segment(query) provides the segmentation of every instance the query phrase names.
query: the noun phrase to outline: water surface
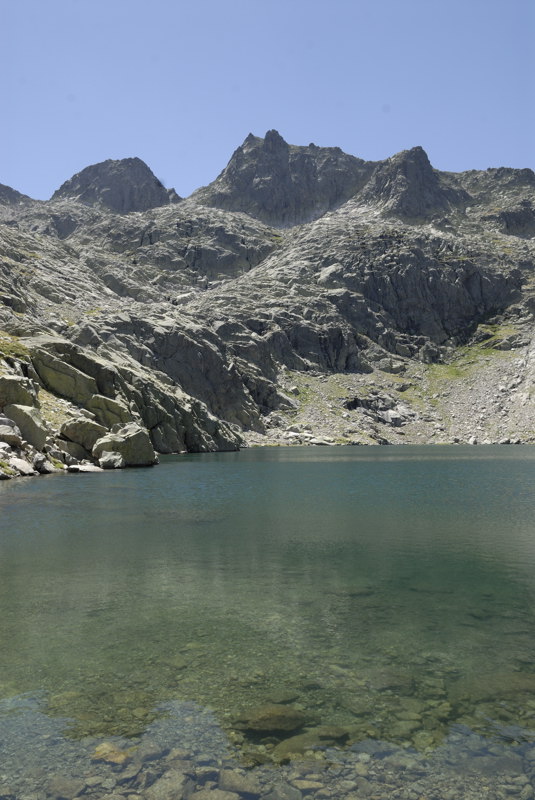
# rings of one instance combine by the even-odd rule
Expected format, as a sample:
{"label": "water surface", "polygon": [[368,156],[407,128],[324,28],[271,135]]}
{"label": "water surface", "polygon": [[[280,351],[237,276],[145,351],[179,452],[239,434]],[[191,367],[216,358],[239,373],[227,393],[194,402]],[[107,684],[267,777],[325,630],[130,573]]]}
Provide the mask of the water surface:
{"label": "water surface", "polygon": [[[210,712],[224,732],[236,732],[240,715],[264,702],[291,702],[306,713],[309,727],[324,724],[346,727],[350,742],[376,739],[427,752],[439,747],[453,731],[465,729],[495,741],[530,742],[535,724],[535,448],[501,447],[268,448],[235,453],[166,457],[157,468],[12,481],[0,484],[0,731],[13,725],[13,712],[38,714],[59,724],[64,741],[139,736],[162,717],[165,703],[191,703]],[[281,735],[266,742],[241,731],[234,735],[245,753],[261,746],[268,755]]]}

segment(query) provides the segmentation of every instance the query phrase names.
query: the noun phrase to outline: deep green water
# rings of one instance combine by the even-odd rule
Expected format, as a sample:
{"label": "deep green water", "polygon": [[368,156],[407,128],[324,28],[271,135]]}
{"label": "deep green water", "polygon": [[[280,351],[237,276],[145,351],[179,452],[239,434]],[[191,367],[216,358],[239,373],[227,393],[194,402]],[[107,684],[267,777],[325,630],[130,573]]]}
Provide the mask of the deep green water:
{"label": "deep green water", "polygon": [[10,713],[0,719],[0,730],[17,704],[38,698],[47,716],[68,718],[68,736],[135,736],[156,718],[160,702],[190,700],[213,710],[225,730],[245,708],[270,700],[293,698],[314,723],[348,726],[353,739],[374,737],[422,748],[437,746],[454,726],[462,725],[491,737],[530,738],[535,718],[535,447],[498,447],[269,448],[222,454],[167,457],[157,468],[98,474],[57,476],[0,483],[0,695]]}

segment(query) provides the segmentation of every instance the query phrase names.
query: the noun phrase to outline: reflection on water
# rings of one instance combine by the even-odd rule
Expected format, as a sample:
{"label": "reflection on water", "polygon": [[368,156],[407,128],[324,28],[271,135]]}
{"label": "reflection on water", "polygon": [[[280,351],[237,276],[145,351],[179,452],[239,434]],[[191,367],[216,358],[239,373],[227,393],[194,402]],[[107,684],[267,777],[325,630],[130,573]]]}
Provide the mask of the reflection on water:
{"label": "reflection on water", "polygon": [[[0,734],[5,740],[17,719],[28,737],[26,747],[42,753],[43,742],[31,741],[26,717],[38,715],[35,729],[51,724],[61,747],[85,752],[105,737],[134,742],[185,707],[193,720],[209,713],[225,742],[250,764],[264,760],[285,761],[290,753],[344,743],[355,754],[360,743],[374,741],[424,754],[447,752],[456,738],[475,737],[483,749],[496,742],[511,755],[514,748],[530,747],[535,723],[535,624],[534,449],[529,447],[279,448],[213,455],[170,457],[154,470],[44,478],[0,484],[0,698]],[[280,729],[281,706],[301,719]]]}

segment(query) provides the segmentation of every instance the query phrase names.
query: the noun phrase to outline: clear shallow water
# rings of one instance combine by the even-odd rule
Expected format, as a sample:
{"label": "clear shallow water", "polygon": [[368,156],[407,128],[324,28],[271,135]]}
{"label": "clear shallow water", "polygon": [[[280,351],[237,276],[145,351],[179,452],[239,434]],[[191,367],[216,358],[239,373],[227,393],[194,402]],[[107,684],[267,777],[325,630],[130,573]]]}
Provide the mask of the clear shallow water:
{"label": "clear shallow water", "polygon": [[[212,712],[218,725],[240,743],[244,754],[269,753],[283,736],[256,737],[236,731],[238,717],[264,702],[290,701],[305,713],[309,725],[336,725],[345,729],[351,743],[374,738],[428,753],[442,746],[454,731],[467,730],[501,743],[531,742],[535,721],[535,449],[528,447],[387,447],[379,448],[258,448],[237,453],[168,457],[155,469],[98,474],[59,476],[0,484],[0,735],[13,739],[13,713],[46,719],[66,742],[138,736],[163,720],[162,704],[193,703]],[[30,722],[17,733],[31,748]]]}

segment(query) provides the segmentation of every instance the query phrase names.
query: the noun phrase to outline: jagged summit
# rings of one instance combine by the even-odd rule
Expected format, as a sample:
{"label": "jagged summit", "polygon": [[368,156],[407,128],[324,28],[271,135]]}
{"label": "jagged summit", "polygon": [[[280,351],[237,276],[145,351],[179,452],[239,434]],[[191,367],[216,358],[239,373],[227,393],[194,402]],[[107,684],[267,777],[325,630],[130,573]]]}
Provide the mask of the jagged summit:
{"label": "jagged summit", "polygon": [[462,205],[469,200],[469,195],[462,189],[447,184],[438,172],[434,170],[424,149],[420,145],[408,150],[402,151],[376,166],[372,177],[358,197],[363,201],[381,206],[384,211],[397,216],[416,219],[428,217],[434,214],[447,212],[454,206]]}
{"label": "jagged summit", "polygon": [[126,213],[134,211],[141,211],[181,201],[174,189],[166,189],[149,168],[141,159],[136,157],[117,160],[110,159],[87,167],[67,181],[53,194],[51,200],[66,199],[74,199],[87,205],[102,206],[118,213]]}
{"label": "jagged summit", "polygon": [[227,210],[245,212],[267,223],[284,227],[309,221],[317,218],[327,211],[340,205],[356,193],[363,186],[373,170],[374,162],[367,162],[345,153],[339,147],[297,146],[288,144],[276,130],[269,130],[263,138],[249,134],[233,154],[227,166],[214,182],[194,193],[193,199],[206,205]]}

